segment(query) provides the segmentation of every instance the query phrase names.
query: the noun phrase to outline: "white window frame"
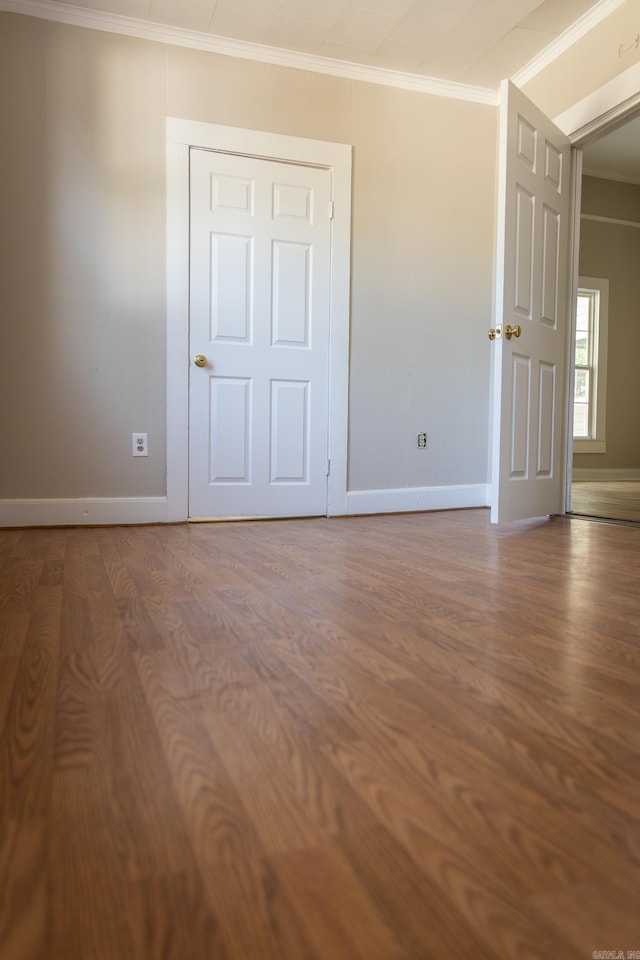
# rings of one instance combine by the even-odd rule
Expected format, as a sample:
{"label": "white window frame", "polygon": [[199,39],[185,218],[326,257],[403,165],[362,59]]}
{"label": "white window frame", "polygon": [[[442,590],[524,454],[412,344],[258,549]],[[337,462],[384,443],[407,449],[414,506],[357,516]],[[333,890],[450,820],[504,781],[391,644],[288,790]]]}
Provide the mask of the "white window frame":
{"label": "white window frame", "polygon": [[[594,409],[590,412],[592,435],[588,438],[573,438],[573,452],[577,454],[590,453],[606,453],[606,403],[608,340],[609,281],[606,279],[580,276],[578,282],[578,294],[585,292],[597,294],[596,303],[597,303],[592,356],[593,383],[591,389],[591,404]],[[575,350],[574,348],[573,365],[575,379]]]}

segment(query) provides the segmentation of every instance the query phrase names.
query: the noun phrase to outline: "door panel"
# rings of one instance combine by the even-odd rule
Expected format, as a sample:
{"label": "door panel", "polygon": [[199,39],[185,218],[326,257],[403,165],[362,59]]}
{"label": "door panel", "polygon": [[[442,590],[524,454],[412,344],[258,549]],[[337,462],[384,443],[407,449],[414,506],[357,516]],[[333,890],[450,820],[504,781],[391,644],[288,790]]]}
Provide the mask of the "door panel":
{"label": "door panel", "polygon": [[530,320],[532,313],[534,226],[534,210],[535,198],[518,184],[516,188],[517,215],[515,233],[515,285],[514,310],[522,318]]}
{"label": "door panel", "polygon": [[210,445],[210,466],[209,483],[242,483],[247,484],[251,482],[250,455],[253,434],[252,425],[251,381],[246,379],[223,378],[212,376],[209,381],[210,396],[209,422],[217,442]]}
{"label": "door panel", "polygon": [[556,409],[556,367],[540,360],[539,369],[539,399],[537,476],[542,477],[552,477],[554,470],[554,440],[555,432],[554,413]]}
{"label": "door panel", "polygon": [[309,403],[309,382],[271,381],[271,431],[270,470],[272,482],[308,483]]}
{"label": "door panel", "polygon": [[[496,325],[502,328],[503,336],[493,341],[493,395],[492,522],[558,513],[561,508],[561,446],[563,434],[565,353],[570,312],[567,293],[570,243],[569,200],[570,145],[568,139],[509,81],[502,86],[500,151],[498,264]],[[509,340],[506,335],[507,327],[519,328]]]}
{"label": "door panel", "polygon": [[192,517],[320,515],[327,512],[329,322],[332,173],[324,169],[195,149],[190,152],[191,186],[190,347],[192,360],[198,353],[207,357],[205,367],[190,366],[189,512]]}
{"label": "door panel", "polygon": [[524,478],[528,476],[529,439],[530,404],[530,381],[531,369],[530,358],[513,353],[512,358],[512,427],[511,450],[511,467],[509,477],[514,478]]}
{"label": "door panel", "polygon": [[239,341],[247,343],[251,341],[253,321],[252,310],[251,281],[253,274],[253,242],[251,237],[216,234],[211,233],[210,295],[210,341]]}
{"label": "door panel", "polygon": [[308,244],[274,241],[272,255],[273,272],[272,284],[273,296],[272,329],[272,346],[292,346],[309,348],[309,323],[311,310],[310,295],[311,286],[310,277],[312,248]]}

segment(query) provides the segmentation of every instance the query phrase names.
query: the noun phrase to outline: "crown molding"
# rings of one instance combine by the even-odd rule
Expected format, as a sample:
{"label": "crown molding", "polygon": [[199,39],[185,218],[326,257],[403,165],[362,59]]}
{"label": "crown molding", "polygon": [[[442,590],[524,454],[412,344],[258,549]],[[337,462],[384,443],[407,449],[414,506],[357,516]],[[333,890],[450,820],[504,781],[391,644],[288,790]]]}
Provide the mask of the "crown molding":
{"label": "crown molding", "polygon": [[500,102],[498,92],[488,88],[474,86],[370,66],[346,62],[217,36],[62,3],[51,3],[44,0],[0,0],[0,12],[20,14],[106,32],[281,66],[455,99],[495,106]]}
{"label": "crown molding", "polygon": [[623,4],[627,0],[601,0],[575,22],[516,73],[510,78],[520,89],[564,53],[596,26]]}
{"label": "crown molding", "polygon": [[[20,14],[105,32],[285,67],[455,99],[495,106],[499,105],[499,90],[471,85],[302,53],[171,26],[48,0],[0,0],[0,12]],[[600,0],[592,8],[510,78],[520,89],[564,53],[627,0]]]}

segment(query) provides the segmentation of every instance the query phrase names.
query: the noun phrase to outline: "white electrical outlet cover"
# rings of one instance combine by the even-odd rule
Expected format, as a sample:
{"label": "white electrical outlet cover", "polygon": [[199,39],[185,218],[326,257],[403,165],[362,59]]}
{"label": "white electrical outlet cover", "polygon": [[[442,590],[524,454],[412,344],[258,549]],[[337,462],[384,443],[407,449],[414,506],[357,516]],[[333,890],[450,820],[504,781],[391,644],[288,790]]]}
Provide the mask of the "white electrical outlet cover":
{"label": "white electrical outlet cover", "polygon": [[148,456],[148,438],[146,433],[137,432],[132,434],[132,456],[137,457],[144,457]]}

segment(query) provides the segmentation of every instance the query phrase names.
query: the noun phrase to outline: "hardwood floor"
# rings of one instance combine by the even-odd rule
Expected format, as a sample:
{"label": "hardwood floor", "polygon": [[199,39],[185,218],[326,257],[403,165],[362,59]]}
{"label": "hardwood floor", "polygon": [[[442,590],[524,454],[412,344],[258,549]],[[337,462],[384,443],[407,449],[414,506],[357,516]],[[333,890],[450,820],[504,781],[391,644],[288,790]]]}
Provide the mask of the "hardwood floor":
{"label": "hardwood floor", "polygon": [[581,481],[572,483],[571,492],[571,511],[575,514],[591,517],[640,522],[640,482],[634,481]]}
{"label": "hardwood floor", "polygon": [[491,528],[487,510],[389,517],[134,528],[0,531],[0,960],[485,960],[583,960],[595,951],[640,951],[640,529],[560,519]]}

